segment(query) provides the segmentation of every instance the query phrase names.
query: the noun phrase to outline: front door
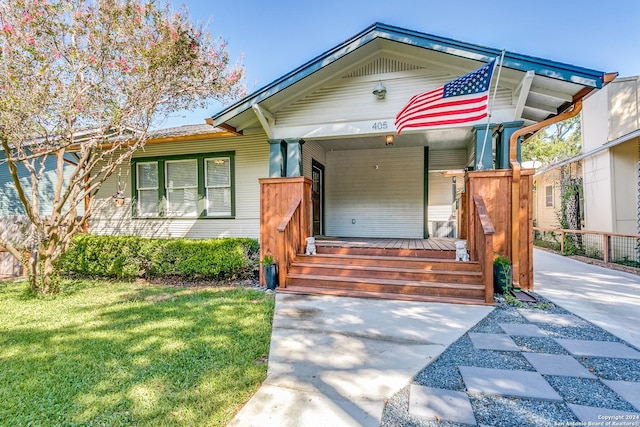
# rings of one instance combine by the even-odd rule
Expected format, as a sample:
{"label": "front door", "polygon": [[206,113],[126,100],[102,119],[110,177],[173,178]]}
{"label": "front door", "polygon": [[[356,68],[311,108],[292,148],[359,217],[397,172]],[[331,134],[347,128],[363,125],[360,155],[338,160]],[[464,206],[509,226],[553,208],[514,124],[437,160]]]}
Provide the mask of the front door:
{"label": "front door", "polygon": [[313,235],[318,236],[323,234],[324,222],[323,218],[324,206],[324,166],[313,159],[312,164],[312,209],[313,213],[312,217],[313,227]]}

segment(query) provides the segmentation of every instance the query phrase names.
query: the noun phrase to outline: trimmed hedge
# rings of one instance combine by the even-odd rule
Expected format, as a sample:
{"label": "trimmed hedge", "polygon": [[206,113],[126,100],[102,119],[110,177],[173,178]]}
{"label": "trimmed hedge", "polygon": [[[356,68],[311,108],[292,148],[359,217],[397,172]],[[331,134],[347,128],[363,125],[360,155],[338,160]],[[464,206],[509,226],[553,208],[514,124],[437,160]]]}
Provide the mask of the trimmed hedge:
{"label": "trimmed hedge", "polygon": [[182,238],[176,239],[155,239],[127,236],[107,236],[83,234],[74,237],[73,243],[62,259],[60,269],[65,272],[82,276],[116,278],[127,278],[178,275],[190,278],[217,279],[248,277],[252,275],[258,262],[259,254],[259,245],[257,239],[243,238],[227,238],[200,240]]}

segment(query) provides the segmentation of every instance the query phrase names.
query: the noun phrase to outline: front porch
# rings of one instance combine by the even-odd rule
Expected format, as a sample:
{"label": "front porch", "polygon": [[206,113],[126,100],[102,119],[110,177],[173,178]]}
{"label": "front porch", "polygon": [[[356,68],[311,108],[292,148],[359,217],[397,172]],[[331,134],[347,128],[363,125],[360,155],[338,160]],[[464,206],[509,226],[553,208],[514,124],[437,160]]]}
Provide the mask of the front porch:
{"label": "front porch", "polygon": [[455,262],[455,239],[449,238],[415,239],[319,237],[316,241],[316,255],[298,253],[287,270],[284,285],[279,288],[279,292],[420,301],[439,302],[453,302],[465,304],[485,304],[485,288],[479,262]]}
{"label": "front porch", "polygon": [[[455,262],[455,238],[401,238],[319,237],[317,241],[317,255],[304,255],[306,237],[312,235],[312,181],[304,177],[267,178],[261,180],[261,252],[275,256],[279,266],[279,292],[337,295],[427,301],[485,304],[493,304],[493,260],[495,253],[516,254],[519,265],[517,276],[520,287],[532,291],[532,233],[529,212],[532,171],[523,171],[519,183],[520,199],[516,208],[519,213],[519,238],[516,243],[511,239],[512,217],[510,190],[513,186],[512,172],[508,170],[466,172],[464,179],[464,190],[459,200],[459,217],[457,221],[460,239],[466,239],[471,261],[467,262]],[[512,250],[515,243],[518,250]]]}
{"label": "front porch", "polygon": [[355,237],[341,237],[317,236],[316,241],[316,247],[329,248],[364,249],[371,250],[414,250],[419,251],[424,250],[445,252],[447,256],[451,255],[450,251],[455,251],[455,241],[460,240],[453,238],[442,238],[436,237],[425,239],[401,238],[377,238]]}

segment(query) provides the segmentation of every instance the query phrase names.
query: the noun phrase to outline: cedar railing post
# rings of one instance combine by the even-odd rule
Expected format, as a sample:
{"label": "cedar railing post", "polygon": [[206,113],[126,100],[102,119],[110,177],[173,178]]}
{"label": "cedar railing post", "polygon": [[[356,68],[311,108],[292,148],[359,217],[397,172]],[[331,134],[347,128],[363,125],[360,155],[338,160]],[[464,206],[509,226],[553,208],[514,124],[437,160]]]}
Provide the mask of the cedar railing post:
{"label": "cedar railing post", "polygon": [[[286,287],[286,279],[289,267],[303,246],[306,237],[311,235],[311,180],[305,177],[260,178],[260,258],[264,259],[265,255],[273,255],[278,266],[278,272],[279,286]],[[261,282],[264,286],[263,274],[261,268]]]}
{"label": "cedar railing post", "polygon": [[477,194],[473,196],[475,222],[474,239],[476,243],[475,246],[477,253],[477,258],[482,270],[484,286],[485,286],[485,303],[494,303],[493,292],[493,236],[495,233],[495,228],[489,215],[482,196]]}
{"label": "cedar railing post", "polygon": [[301,250],[301,241],[300,237],[301,233],[300,227],[302,223],[301,212],[301,208],[302,198],[297,198],[292,204],[277,228],[280,237],[278,246],[279,250],[278,270],[279,278],[279,283],[282,288],[286,287],[286,277],[289,269],[296,255]]}

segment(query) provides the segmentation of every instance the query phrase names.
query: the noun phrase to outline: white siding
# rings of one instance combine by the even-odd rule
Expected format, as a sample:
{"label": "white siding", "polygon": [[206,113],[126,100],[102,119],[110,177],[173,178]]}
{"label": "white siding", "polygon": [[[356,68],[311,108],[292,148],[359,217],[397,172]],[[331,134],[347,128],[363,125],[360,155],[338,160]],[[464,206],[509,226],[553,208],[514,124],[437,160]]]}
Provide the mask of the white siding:
{"label": "white siding", "polygon": [[[112,203],[107,203],[106,207],[94,215],[90,221],[90,231],[97,234],[128,235],[137,235],[151,237],[180,237],[201,238],[224,237],[259,237],[259,226],[260,196],[258,179],[268,177],[269,161],[269,147],[265,134],[225,138],[200,141],[150,145],[134,157],[145,157],[231,151],[235,151],[235,219],[131,219],[131,187],[130,166],[124,167],[120,179],[122,184],[126,184],[125,195],[127,203],[124,208],[115,208]],[[104,185],[97,197],[108,200],[116,191],[119,177],[115,173]]]}
{"label": "white siding", "polygon": [[464,149],[457,150],[429,150],[429,171],[439,171],[457,169],[463,169],[466,167],[467,159],[467,151]]}
{"label": "white siding", "polygon": [[612,215],[613,209],[611,170],[611,158],[609,150],[605,150],[592,156],[588,157],[583,160],[583,177],[585,212],[585,229],[592,231],[613,231]]}
{"label": "white siding", "polygon": [[[403,108],[410,98],[418,93],[436,88],[460,76],[446,74],[432,70],[422,69],[418,70],[382,74],[371,76],[335,79],[318,89],[277,112],[275,127],[290,127],[329,123],[334,123],[394,118],[399,111]],[[499,87],[492,113],[496,121],[512,121],[512,89]],[[371,92],[379,80],[387,89],[386,98],[377,100]]]}
{"label": "white siding", "polygon": [[323,165],[327,164],[326,163],[326,155],[325,151],[317,142],[313,141],[307,141],[303,146],[303,175],[308,178],[312,180],[312,160],[315,160]]}
{"label": "white siding", "polygon": [[428,173],[428,221],[429,235],[436,237],[449,237],[451,230],[455,229],[455,220],[453,208],[453,177],[446,177],[441,173]]}
{"label": "white siding", "polygon": [[334,236],[355,237],[386,237],[423,238],[423,198],[424,150],[421,146],[414,148],[392,148],[367,150],[326,152],[326,213],[325,234]]}

